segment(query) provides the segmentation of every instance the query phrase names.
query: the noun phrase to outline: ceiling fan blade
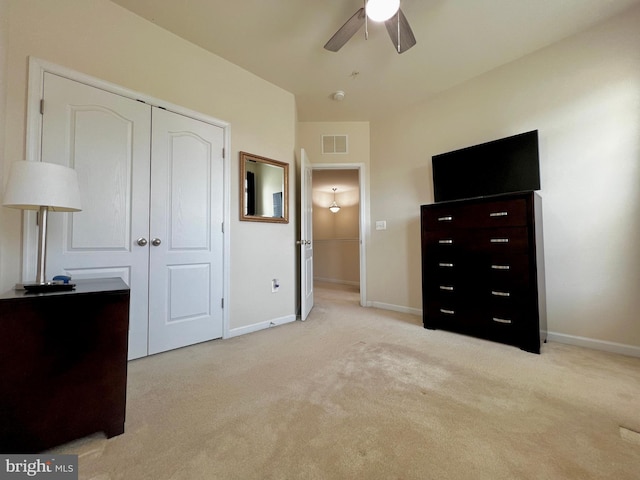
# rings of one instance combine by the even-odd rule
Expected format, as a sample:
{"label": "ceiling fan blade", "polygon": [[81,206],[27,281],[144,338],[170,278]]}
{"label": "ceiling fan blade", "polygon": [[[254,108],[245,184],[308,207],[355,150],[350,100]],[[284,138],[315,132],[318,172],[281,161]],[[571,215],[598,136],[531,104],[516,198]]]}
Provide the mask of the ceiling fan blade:
{"label": "ceiling fan blade", "polygon": [[399,54],[404,52],[416,44],[416,40],[411,28],[406,18],[401,9],[399,9],[397,15],[395,15],[385,22],[386,27],[394,46]]}
{"label": "ceiling fan blade", "polygon": [[336,52],[361,28],[365,21],[365,8],[360,8],[331,38],[324,46],[324,48],[330,51]]}

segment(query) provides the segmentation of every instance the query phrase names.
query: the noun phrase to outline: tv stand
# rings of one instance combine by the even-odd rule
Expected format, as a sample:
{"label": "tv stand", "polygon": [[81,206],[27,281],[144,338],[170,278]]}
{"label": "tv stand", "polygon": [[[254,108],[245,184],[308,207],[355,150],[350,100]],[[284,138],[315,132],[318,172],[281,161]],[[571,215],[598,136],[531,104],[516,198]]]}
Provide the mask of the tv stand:
{"label": "tv stand", "polygon": [[444,329],[513,345],[533,353],[540,353],[541,342],[546,341],[546,317],[541,204],[540,196],[534,192],[517,193],[445,202],[421,206],[423,322],[426,329]]}

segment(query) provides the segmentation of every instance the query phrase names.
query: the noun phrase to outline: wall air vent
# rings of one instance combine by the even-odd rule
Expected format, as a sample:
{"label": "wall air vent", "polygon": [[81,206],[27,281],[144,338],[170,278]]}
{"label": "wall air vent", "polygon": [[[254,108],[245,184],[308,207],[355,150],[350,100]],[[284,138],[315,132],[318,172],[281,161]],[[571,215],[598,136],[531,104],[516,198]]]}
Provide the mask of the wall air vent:
{"label": "wall air vent", "polygon": [[348,153],[348,141],[347,135],[322,135],[322,154],[344,154]]}

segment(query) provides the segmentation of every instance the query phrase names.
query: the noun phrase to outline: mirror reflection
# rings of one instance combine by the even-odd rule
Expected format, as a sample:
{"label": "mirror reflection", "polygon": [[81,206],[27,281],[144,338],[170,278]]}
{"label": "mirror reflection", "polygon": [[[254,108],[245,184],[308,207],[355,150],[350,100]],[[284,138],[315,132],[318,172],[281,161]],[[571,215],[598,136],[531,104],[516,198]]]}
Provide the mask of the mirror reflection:
{"label": "mirror reflection", "polygon": [[247,221],[256,221],[282,223],[288,223],[288,164],[274,160],[240,151],[241,183],[241,214],[240,219]]}

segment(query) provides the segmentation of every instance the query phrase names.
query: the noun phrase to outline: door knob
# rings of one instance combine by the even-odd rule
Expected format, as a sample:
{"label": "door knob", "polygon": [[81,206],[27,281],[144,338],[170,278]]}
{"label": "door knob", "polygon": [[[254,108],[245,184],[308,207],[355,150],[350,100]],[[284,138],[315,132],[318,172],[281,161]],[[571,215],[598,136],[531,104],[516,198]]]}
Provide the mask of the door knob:
{"label": "door knob", "polygon": [[147,241],[145,238],[141,237],[142,238],[137,239],[136,243],[140,246],[146,246],[148,242]]}
{"label": "door knob", "polygon": [[151,242],[153,246],[159,246],[161,244],[161,240],[158,238],[153,238]]}

